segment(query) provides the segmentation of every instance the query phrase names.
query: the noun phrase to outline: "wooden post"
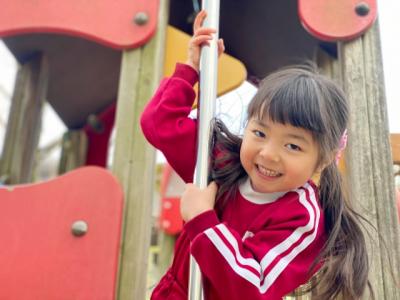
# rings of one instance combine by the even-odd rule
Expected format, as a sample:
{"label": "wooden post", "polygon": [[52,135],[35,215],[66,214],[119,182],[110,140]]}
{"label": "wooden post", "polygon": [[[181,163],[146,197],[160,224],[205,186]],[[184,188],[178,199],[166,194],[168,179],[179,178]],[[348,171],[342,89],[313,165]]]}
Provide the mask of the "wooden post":
{"label": "wooden post", "polygon": [[81,166],[85,165],[87,154],[87,136],[83,130],[69,130],[63,135],[62,144],[62,149],[59,167],[58,174],[62,174]]}
{"label": "wooden post", "polygon": [[35,155],[39,140],[41,127],[41,121],[43,106],[46,97],[48,84],[48,63],[46,58],[41,53],[33,57],[19,68],[15,85],[6,133],[2,157],[0,167],[0,173],[1,177],[6,179],[5,182],[9,184],[27,183],[31,181]]}
{"label": "wooden post", "polygon": [[336,81],[336,82],[341,83],[342,80],[341,75],[341,66],[338,60],[333,57],[326,52],[326,51],[319,47],[318,48],[316,52],[316,56],[315,61],[319,69],[320,70],[321,70],[324,75],[329,77]]}
{"label": "wooden post", "polygon": [[164,275],[167,270],[170,266],[172,262],[174,249],[176,240],[176,236],[167,234],[163,232],[160,232],[159,235],[158,242],[160,250],[157,268],[157,275],[158,275],[160,279],[162,275]]}
{"label": "wooden post", "polygon": [[116,120],[116,133],[115,150],[112,169],[122,185],[124,192],[124,216],[117,295],[118,300],[141,300],[145,298],[146,290],[146,278],[151,231],[151,208],[154,179],[153,181],[155,154],[154,150],[145,140],[139,126],[139,119],[145,105],[152,95],[162,76],[165,42],[165,34],[167,23],[169,1],[160,1],[158,30],[154,38],[141,48],[123,52]]}
{"label": "wooden post", "polygon": [[367,226],[370,261],[372,265],[370,276],[376,295],[376,299],[400,299],[400,290],[391,276],[390,269],[394,271],[396,280],[399,280],[400,260],[400,239],[394,195],[394,185],[386,106],[378,24],[377,22],[364,36],[353,41],[341,44],[340,55],[344,88],[350,100],[351,118],[349,129],[349,144],[345,155],[349,183],[352,195],[362,208],[362,212],[377,229],[386,242],[387,248],[380,242],[374,231]]}

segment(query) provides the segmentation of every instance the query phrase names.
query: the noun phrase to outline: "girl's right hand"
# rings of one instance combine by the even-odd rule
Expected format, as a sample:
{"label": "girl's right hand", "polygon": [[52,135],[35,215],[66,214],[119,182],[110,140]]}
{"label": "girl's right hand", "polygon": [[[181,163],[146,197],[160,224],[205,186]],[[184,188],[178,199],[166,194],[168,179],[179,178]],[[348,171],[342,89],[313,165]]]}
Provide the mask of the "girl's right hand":
{"label": "girl's right hand", "polygon": [[[205,10],[201,10],[197,15],[194,21],[193,30],[194,34],[190,40],[188,50],[188,58],[185,64],[189,65],[198,72],[199,68],[200,57],[201,47],[205,45],[209,45],[209,41],[213,39],[212,35],[216,33],[216,30],[212,28],[208,28],[202,27],[205,18],[206,18],[207,14]],[[222,39],[218,39],[218,57],[223,53],[225,49],[224,44]]]}
{"label": "girl's right hand", "polygon": [[182,195],[180,203],[180,207],[182,219],[187,222],[199,215],[205,212],[214,208],[216,195],[218,190],[218,186],[215,182],[211,182],[206,188],[201,189],[193,184],[185,184],[185,190]]}

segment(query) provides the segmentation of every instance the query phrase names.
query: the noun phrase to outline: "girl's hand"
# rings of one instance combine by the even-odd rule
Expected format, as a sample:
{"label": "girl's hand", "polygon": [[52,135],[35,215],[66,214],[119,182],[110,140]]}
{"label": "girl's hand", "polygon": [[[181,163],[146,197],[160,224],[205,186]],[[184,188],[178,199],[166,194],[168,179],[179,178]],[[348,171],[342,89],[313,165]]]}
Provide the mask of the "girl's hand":
{"label": "girl's hand", "polygon": [[180,207],[182,219],[187,222],[204,212],[214,209],[215,200],[218,188],[216,182],[211,182],[205,189],[201,189],[196,186],[192,184],[186,184],[186,187],[181,199]]}
{"label": "girl's hand", "polygon": [[[205,18],[207,14],[206,11],[202,10],[197,15],[194,21],[193,30],[194,34],[190,40],[188,48],[188,58],[186,62],[189,65],[198,72],[199,70],[200,55],[201,47],[205,45],[209,45],[209,40],[210,42],[213,38],[212,34],[216,33],[216,30],[212,28],[208,28],[202,27]],[[223,53],[225,49],[224,44],[222,39],[218,39],[218,57]]]}

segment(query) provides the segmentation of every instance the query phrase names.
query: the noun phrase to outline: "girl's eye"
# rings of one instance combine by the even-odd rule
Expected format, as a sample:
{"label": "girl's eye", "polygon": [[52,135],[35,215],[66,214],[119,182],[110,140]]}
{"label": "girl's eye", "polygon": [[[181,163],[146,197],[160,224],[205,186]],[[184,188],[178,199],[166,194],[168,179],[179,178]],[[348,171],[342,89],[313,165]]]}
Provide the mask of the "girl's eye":
{"label": "girl's eye", "polygon": [[291,150],[300,151],[301,151],[301,148],[298,146],[294,144],[288,144],[285,146]]}
{"label": "girl's eye", "polygon": [[259,137],[263,137],[261,138],[265,137],[265,134],[262,132],[258,130],[253,130],[253,134],[254,132],[255,136]]}

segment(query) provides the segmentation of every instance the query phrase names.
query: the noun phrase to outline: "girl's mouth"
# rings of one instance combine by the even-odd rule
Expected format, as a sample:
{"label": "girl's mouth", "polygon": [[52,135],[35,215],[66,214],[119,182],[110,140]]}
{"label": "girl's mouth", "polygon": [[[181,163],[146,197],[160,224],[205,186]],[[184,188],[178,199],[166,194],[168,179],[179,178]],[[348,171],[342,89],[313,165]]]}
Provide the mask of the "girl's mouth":
{"label": "girl's mouth", "polygon": [[263,175],[270,177],[279,177],[283,174],[282,173],[277,172],[273,170],[268,169],[262,166],[257,164],[258,165],[256,165],[259,172]]}

